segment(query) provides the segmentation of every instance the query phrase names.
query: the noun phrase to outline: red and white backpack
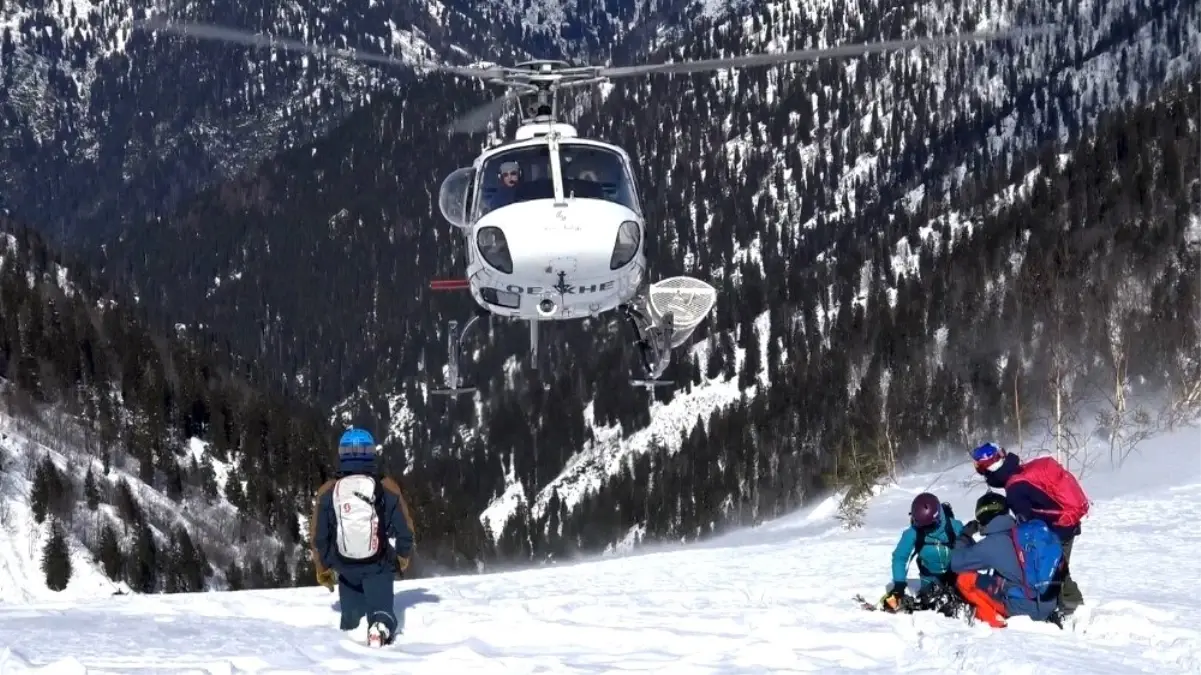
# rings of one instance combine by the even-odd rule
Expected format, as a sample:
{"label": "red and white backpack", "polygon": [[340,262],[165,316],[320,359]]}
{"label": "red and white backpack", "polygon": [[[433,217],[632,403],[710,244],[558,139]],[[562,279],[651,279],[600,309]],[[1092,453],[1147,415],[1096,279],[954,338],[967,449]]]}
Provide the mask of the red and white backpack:
{"label": "red and white backpack", "polygon": [[336,518],[335,522],[338,554],[344,559],[351,562],[367,562],[379,558],[383,552],[383,510],[382,487],[379,481],[371,475],[354,474],[338,479],[332,488],[332,500]]}

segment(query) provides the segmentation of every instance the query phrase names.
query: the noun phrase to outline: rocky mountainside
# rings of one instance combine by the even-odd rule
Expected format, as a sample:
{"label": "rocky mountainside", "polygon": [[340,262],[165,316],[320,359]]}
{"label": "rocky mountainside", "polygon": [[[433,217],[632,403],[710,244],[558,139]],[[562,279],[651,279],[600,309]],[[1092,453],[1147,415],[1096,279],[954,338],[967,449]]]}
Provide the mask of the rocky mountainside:
{"label": "rocky mountainside", "polygon": [[[1138,0],[1105,3],[1004,0],[933,10],[927,3],[816,0],[799,5],[760,2],[695,20],[656,56],[690,58],[1054,21],[1062,31],[1050,39],[764,69],[617,83],[601,107],[577,120],[583,132],[619,142],[635,156],[649,218],[654,276],[688,273],[712,280],[722,290],[717,313],[670,375],[682,385],[651,400],[629,390],[630,347],[595,322],[547,329],[545,358],[537,374],[524,363],[525,327],[497,324],[473,356],[481,397],[449,404],[426,397],[426,382],[441,377],[446,319],[467,317],[469,302],[424,291],[429,278],[453,276],[461,265],[455,234],[435,213],[440,178],[478,151],[478,139],[431,134],[431,126],[473,105],[461,83],[438,76],[409,81],[352,114],[324,139],[286,152],[110,242],[97,262],[114,278],[131,284],[162,321],[223,331],[237,350],[277,373],[281,384],[387,434],[393,458],[449,498],[447,522],[486,520],[509,553],[545,552],[552,532],[566,549],[610,546],[635,531],[693,537],[725,522],[748,522],[838,485],[859,485],[878,476],[877,450],[899,461],[932,444],[969,442],[978,433],[1003,433],[1026,413],[1001,413],[1006,388],[1017,387],[1035,408],[1048,400],[1034,378],[1048,363],[1041,329],[1051,312],[1032,309],[1012,336],[992,329],[1026,302],[1038,280],[1063,268],[1111,280],[1123,254],[1055,259],[1061,231],[1093,227],[1073,214],[1047,218],[1047,200],[1088,193],[1104,173],[1090,165],[1089,181],[1044,176],[1058,152],[1100,161],[1085,149],[1105,111],[1150,103],[1168,87],[1196,81],[1201,20],[1196,2]],[[1145,258],[1130,258],[1163,311],[1140,318],[1142,327],[1178,337],[1143,364],[1149,382],[1176,387],[1164,372],[1192,373],[1177,361],[1188,350],[1197,270],[1186,265],[1196,166],[1163,148],[1111,168],[1112,172],[1160,162],[1179,178],[1158,189],[1175,214]],[[1157,111],[1110,127],[1104,149],[1163,141],[1145,120],[1172,119],[1177,131],[1167,146],[1190,142],[1186,110]],[[465,560],[479,560],[486,545],[472,535],[456,543]],[[1125,209],[1149,209],[1146,193],[1137,192]],[[1094,327],[1076,325],[1062,331],[1100,337]],[[1125,231],[1139,220],[1125,217],[1108,231]],[[655,510],[638,497],[658,489]],[[1146,217],[1160,224],[1169,216],[1151,209]]]}
{"label": "rocky mountainside", "polygon": [[400,69],[382,70],[336,60],[290,58],[267,50],[191,41],[132,30],[135,21],[155,16],[190,22],[215,22],[300,40],[385,53],[404,59],[464,62],[476,59],[510,60],[534,54],[550,57],[606,53],[628,36],[638,39],[692,4],[667,0],[397,0],[386,2],[371,0],[220,0],[182,8],[139,0],[7,0],[0,10],[0,208],[49,234],[99,244],[128,224],[165,212],[197,190],[250,168],[266,157],[320,136],[376,94],[412,75]]}

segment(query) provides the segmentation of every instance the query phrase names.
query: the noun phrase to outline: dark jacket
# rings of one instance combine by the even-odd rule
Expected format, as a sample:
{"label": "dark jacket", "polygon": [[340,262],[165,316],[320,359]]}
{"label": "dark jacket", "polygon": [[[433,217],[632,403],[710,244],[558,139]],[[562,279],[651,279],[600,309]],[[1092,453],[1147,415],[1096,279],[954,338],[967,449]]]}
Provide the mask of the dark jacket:
{"label": "dark jacket", "polygon": [[[338,554],[336,540],[336,518],[333,507],[332,492],[336,479],[332,479],[323,484],[317,491],[313,513],[310,522],[310,538],[314,564],[319,575],[329,568],[341,573],[349,567],[368,569],[378,567],[380,573],[391,573],[398,563],[396,557],[407,558],[411,555],[414,542],[414,526],[409,510],[399,486],[390,476],[379,479],[383,490],[385,544],[388,549],[378,562],[349,564],[342,561]],[[395,538],[395,548],[391,544],[390,538]]]}
{"label": "dark jacket", "polygon": [[992,590],[992,595],[1003,601],[1009,616],[1028,616],[1037,621],[1045,621],[1056,607],[1055,597],[1040,601],[1028,598],[1022,585],[1022,571],[1010,532],[1018,524],[1011,515],[1003,514],[994,518],[980,532],[985,536],[977,543],[967,536],[961,537],[951,552],[950,569],[956,573],[985,570],[991,570],[1003,580]]}
{"label": "dark jacket", "polygon": [[1058,527],[1054,525],[1055,515],[1035,512],[1036,509],[1055,510],[1060,507],[1046,493],[1027,482],[1018,482],[1007,487],[1006,482],[1021,472],[1021,463],[1018,455],[1009,452],[1003,461],[1003,465],[994,472],[986,473],[985,478],[988,485],[995,489],[1004,489],[1007,507],[1019,521],[1036,519],[1045,521],[1050,529],[1065,542],[1080,534],[1081,529],[1079,524],[1070,528]]}

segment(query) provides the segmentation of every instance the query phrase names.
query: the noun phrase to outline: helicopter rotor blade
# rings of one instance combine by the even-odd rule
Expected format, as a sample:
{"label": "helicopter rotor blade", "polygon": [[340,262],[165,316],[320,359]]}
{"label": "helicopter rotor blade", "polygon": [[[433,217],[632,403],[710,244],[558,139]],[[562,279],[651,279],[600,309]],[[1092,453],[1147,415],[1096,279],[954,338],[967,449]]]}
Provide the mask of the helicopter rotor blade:
{"label": "helicopter rotor blade", "polygon": [[443,131],[453,133],[472,134],[484,131],[489,123],[499,117],[505,105],[516,97],[516,93],[511,89],[503,95],[475,108],[460,116],[444,127]]}
{"label": "helicopter rotor blade", "polygon": [[211,24],[171,22],[160,17],[133,22],[133,28],[151,32],[160,31],[205,40],[217,41],[254,47],[260,47],[339,58],[344,60],[410,68],[425,68],[472,78],[489,79],[503,76],[504,70],[497,68],[486,69],[443,65],[427,61],[409,61],[379,53],[330,47],[317,44],[307,44],[293,39],[278,37]]}
{"label": "helicopter rotor blade", "polygon": [[957,34],[927,38],[917,38],[843,45],[821,49],[810,49],[779,53],[764,53],[702,60],[603,68],[597,74],[602,77],[615,78],[652,74],[678,74],[825,59],[850,57],[883,52],[969,42],[1012,40],[1050,33],[1054,27],[1050,25],[1018,28],[1006,31]]}

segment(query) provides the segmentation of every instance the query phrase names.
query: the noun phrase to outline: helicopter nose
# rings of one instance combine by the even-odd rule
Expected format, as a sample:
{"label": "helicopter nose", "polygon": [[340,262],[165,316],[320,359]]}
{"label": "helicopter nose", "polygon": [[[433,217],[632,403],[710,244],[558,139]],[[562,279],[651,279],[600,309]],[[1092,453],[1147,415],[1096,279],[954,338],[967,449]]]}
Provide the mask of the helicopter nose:
{"label": "helicopter nose", "polygon": [[547,273],[555,274],[562,272],[568,275],[573,275],[577,273],[578,267],[578,262],[576,257],[572,256],[570,257],[559,257],[551,259],[547,268]]}

